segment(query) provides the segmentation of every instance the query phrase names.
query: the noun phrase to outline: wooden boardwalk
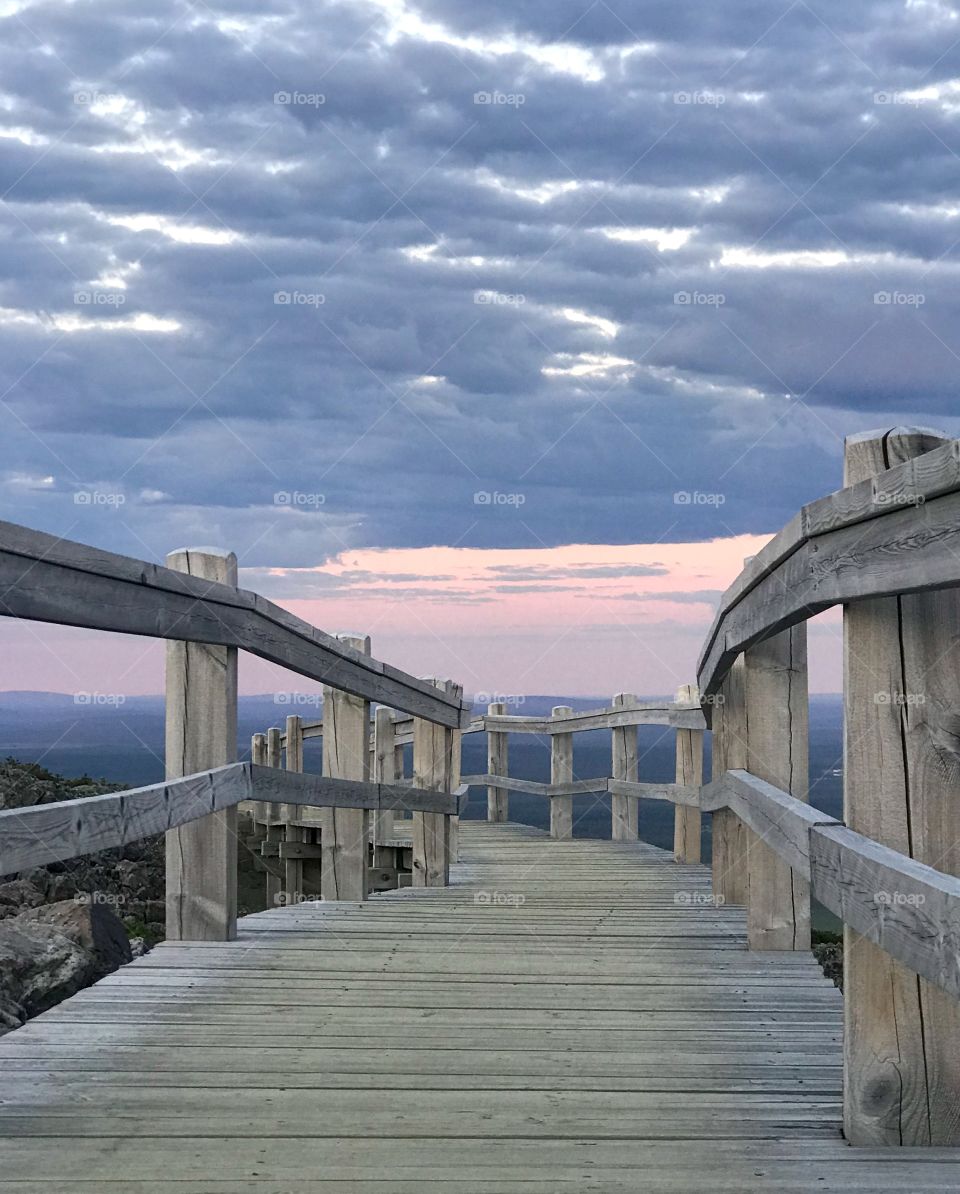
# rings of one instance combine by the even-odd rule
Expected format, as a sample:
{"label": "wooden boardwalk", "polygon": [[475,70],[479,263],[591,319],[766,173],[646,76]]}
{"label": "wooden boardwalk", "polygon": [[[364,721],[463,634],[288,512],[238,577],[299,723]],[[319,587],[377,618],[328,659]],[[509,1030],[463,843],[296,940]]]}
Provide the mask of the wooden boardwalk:
{"label": "wooden boardwalk", "polygon": [[247,917],[232,943],[170,943],[0,1040],[0,1189],[35,1194],[67,1189],[114,1194],[312,1194],[316,1191],[628,1191],[857,1191],[954,1190],[960,1187],[960,1161],[942,1149],[851,1150],[841,1139],[841,998],[807,952],[747,952],[743,909],[711,906],[709,868],[674,864],[670,855],[639,842],[557,841],[524,826],[465,822],[451,887],[395,891],[362,904],[312,903]]}

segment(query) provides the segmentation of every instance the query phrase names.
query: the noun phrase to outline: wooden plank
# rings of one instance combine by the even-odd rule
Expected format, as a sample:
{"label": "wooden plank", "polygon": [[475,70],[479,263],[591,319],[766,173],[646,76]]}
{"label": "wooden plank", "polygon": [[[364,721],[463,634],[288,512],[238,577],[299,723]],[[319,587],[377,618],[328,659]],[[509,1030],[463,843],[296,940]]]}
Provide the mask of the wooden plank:
{"label": "wooden plank", "polygon": [[815,827],[810,834],[811,872],[814,895],[854,931],[854,948],[859,949],[863,941],[871,943],[954,998],[960,998],[960,880],[881,845],[845,827],[840,825]]}
{"label": "wooden plank", "polygon": [[[324,900],[342,900],[361,902],[366,899],[369,856],[369,814],[366,808],[324,808],[321,835],[323,854],[321,877],[321,895]],[[324,687],[324,724],[323,773],[325,777],[369,783],[370,775],[369,741],[370,725],[370,706],[367,700],[347,692]],[[370,653],[370,637],[343,634],[341,641],[363,656]]]}
{"label": "wooden plank", "polygon": [[210,771],[118,793],[0,811],[0,876],[125,845],[229,808],[241,800],[249,799],[252,791],[249,764],[233,763]]}
{"label": "wooden plank", "polygon": [[[806,626],[802,624],[755,643],[745,654],[747,749],[747,770],[805,802],[808,798],[808,704]],[[749,821],[751,836],[748,846],[748,941],[751,949],[810,949],[810,905],[808,868],[791,868],[763,832],[754,832]]]}
{"label": "wooden plank", "polygon": [[[723,680],[713,702],[712,774],[715,779],[730,770],[747,770],[747,739],[745,683],[745,664],[741,658],[732,667]],[[746,905],[748,888],[748,835],[742,821],[729,807],[717,808],[712,818],[712,848],[711,863],[713,891],[726,905]]]}
{"label": "wooden plank", "polygon": [[[955,592],[858,601],[844,610],[845,705],[844,796],[846,826],[882,845],[954,875],[960,874],[960,812],[955,794],[960,765],[955,713],[960,703],[960,600]],[[937,987],[917,976],[852,926],[845,930],[845,1131],[856,1144],[960,1144],[960,1121],[955,1110],[960,1100],[960,1006]],[[834,564],[847,574],[862,560],[869,568],[880,547],[875,532],[884,535],[890,567],[880,561],[884,573],[901,576],[903,563],[912,557],[910,544],[927,545],[943,557],[952,558],[951,535],[939,533],[945,505],[956,501],[954,494],[865,523],[862,544],[852,545],[843,561],[833,552]],[[921,456],[937,444],[937,435],[923,429],[895,428],[848,439],[845,456],[845,483],[865,482],[892,464]],[[893,528],[908,525],[911,539],[906,545]],[[896,921],[903,909],[882,910],[886,919]]]}
{"label": "wooden plank", "polygon": [[[808,504],[777,535],[746,563],[741,573],[724,594],[697,665],[702,686],[705,670],[713,676],[712,692],[719,681],[714,665],[718,651],[723,651],[730,612],[762,581],[767,579],[812,539],[833,530],[851,527],[871,519],[881,518],[900,508],[922,506],[928,501],[957,491],[960,487],[960,441],[944,442],[940,433],[922,430],[912,433],[913,450],[920,454],[896,460],[896,452],[888,453],[889,466],[868,477],[864,468],[849,474],[862,479],[848,481],[844,489]],[[855,452],[859,442],[870,443],[878,434],[869,432],[848,440]],[[895,437],[904,443],[903,429],[895,429]]]}
{"label": "wooden plank", "polygon": [[839,824],[835,819],[777,787],[743,770],[727,771],[702,789],[701,806],[704,811],[714,811],[728,807],[756,836],[761,838],[786,864],[808,880],[810,872],[810,831],[817,826],[831,826]]}
{"label": "wooden plank", "polygon": [[[703,783],[703,744],[704,734],[702,730],[678,729],[676,733],[676,782],[678,786],[699,788]],[[699,806],[695,808],[678,804],[675,811],[674,832],[674,860],[681,863],[699,863],[701,859],[701,812]],[[679,706],[698,703],[697,686],[686,684],[679,687],[676,699]]]}
{"label": "wooden plank", "polygon": [[240,648],[325,684],[453,727],[469,720],[469,712],[403,671],[363,655],[263,598],[231,585],[107,552],[9,523],[0,521],[0,615],[182,641]]}
{"label": "wooden plank", "polygon": [[[374,713],[374,770],[373,779],[379,784],[394,785],[396,778],[396,733],[392,711],[380,705]],[[386,857],[382,855],[385,848],[379,844],[390,840],[394,835],[394,823],[395,815],[392,809],[382,809],[372,817],[373,866],[386,866]]]}
{"label": "wooden plank", "polygon": [[[573,782],[573,733],[554,733],[551,739],[551,785],[567,784]],[[550,834],[553,839],[568,840],[573,837],[573,803],[571,795],[558,795],[550,798]],[[553,717],[559,720],[568,720],[572,710],[570,706],[555,706],[552,712]]]}
{"label": "wooden plank", "polygon": [[[166,648],[165,766],[168,781],[237,762],[237,649],[230,646],[171,640]],[[166,832],[166,937],[178,940],[231,940],[236,934],[237,904],[237,810],[235,801],[229,806],[177,825]],[[235,586],[237,578],[236,555],[207,549],[182,549],[167,556],[168,566],[202,585]]]}
{"label": "wooden plank", "polygon": [[[637,732],[636,727],[616,727],[611,729],[611,776],[614,780],[638,783],[638,755]],[[613,840],[636,840],[639,833],[639,801],[622,790],[611,792],[611,836]],[[612,702],[613,709],[629,707],[637,702],[633,694],[621,694],[614,695]]]}
{"label": "wooden plank", "polygon": [[[452,849],[450,818],[440,813],[421,812],[414,815],[413,830],[412,884],[414,888],[427,887],[443,887],[448,884]],[[415,718],[414,725],[413,756],[414,782],[423,788],[448,793],[459,779],[459,753],[455,746],[452,733],[437,725]],[[452,695],[462,690],[453,681],[436,679],[432,682]]]}
{"label": "wooden plank", "polygon": [[490,732],[546,735],[652,724],[704,729],[705,723],[702,712],[698,709],[677,709],[673,704],[637,701],[633,698],[632,703],[616,707],[575,712],[571,707],[561,707],[569,711],[556,718],[500,714],[494,715],[488,714],[469,723],[463,732]]}
{"label": "wooden plank", "polygon": [[[487,730],[487,772],[493,775],[505,775],[509,774],[508,749],[509,740],[506,734],[492,730]],[[501,786],[487,786],[487,820],[496,823],[506,822],[509,818],[509,799],[507,789]],[[493,716],[505,714],[507,706],[502,702],[493,702],[488,704],[487,714]]]}
{"label": "wooden plank", "polygon": [[[300,774],[303,770],[303,738],[302,719],[296,715],[287,715],[283,738],[285,753],[285,767],[288,772]],[[284,900],[287,905],[295,904],[305,896],[302,859],[306,856],[292,851],[285,855],[281,848],[281,856],[284,860]],[[300,847],[304,841],[304,831],[297,822],[300,809],[286,802],[282,807],[282,815],[285,826],[285,837],[281,846]]]}

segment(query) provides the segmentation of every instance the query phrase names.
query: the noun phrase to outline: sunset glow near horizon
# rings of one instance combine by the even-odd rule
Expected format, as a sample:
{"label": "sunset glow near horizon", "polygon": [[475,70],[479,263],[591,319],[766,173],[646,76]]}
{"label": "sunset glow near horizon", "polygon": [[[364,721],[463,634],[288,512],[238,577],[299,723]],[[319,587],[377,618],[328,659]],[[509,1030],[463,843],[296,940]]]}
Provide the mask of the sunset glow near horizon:
{"label": "sunset glow near horizon", "polygon": [[[451,676],[463,684],[466,696],[509,697],[535,693],[584,696],[630,691],[638,695],[669,694],[695,679],[696,661],[720,595],[743,566],[769,539],[769,535],[743,535],[700,542],[623,545],[568,545],[554,548],[492,549],[445,547],[346,550],[321,566],[306,568],[240,568],[240,582],[329,633],[370,634],[373,654],[413,673]],[[0,625],[6,663],[3,688],[138,695],[163,691],[163,643],[126,636],[5,620]],[[836,691],[840,686],[839,614],[819,618],[811,628],[811,690]],[[241,655],[240,692],[316,692],[320,686],[249,655]]]}

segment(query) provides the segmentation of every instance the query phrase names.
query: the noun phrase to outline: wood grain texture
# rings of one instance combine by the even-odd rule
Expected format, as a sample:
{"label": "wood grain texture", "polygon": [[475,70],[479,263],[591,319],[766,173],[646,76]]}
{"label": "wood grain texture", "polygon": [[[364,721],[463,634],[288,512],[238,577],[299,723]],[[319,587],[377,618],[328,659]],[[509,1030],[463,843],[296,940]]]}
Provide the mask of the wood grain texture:
{"label": "wood grain texture", "polygon": [[[808,801],[808,698],[806,625],[798,625],[757,643],[745,653],[745,680],[748,772],[788,792],[799,801]],[[748,849],[748,938],[751,949],[810,949],[810,902],[808,868],[792,868],[768,840],[767,832],[757,832],[750,825]]]}
{"label": "wood grain texture", "polygon": [[[571,732],[554,733],[551,739],[551,785],[567,784],[573,782],[573,736]],[[550,834],[553,839],[570,840],[573,835],[573,800],[571,795],[557,795],[550,798]],[[558,706],[553,708],[552,713],[554,718],[566,720],[573,711],[570,706]]]}
{"label": "wood grain texture", "polygon": [[[727,770],[747,770],[747,749],[745,675],[745,664],[741,657],[724,678],[712,705],[712,774],[714,778],[722,776]],[[711,826],[712,846],[711,862],[714,892],[729,905],[747,905],[748,877],[746,852],[749,844],[747,831],[735,813],[725,807],[713,813]]]}
{"label": "wood grain texture", "polygon": [[[459,781],[459,754],[451,732],[438,725],[414,719],[413,760],[414,781],[419,787],[448,794]],[[449,882],[452,847],[451,836],[451,818],[441,813],[414,813],[413,826],[412,882],[414,888],[446,886]],[[462,691],[453,681],[436,679],[433,683],[451,695]]]}
{"label": "wood grain texture", "polygon": [[[377,783],[393,785],[398,777],[396,771],[396,737],[395,724],[391,710],[379,705],[374,714],[374,771],[373,778]],[[373,866],[381,866],[387,861],[380,843],[388,841],[394,836],[394,810],[382,810],[372,817]]]}
{"label": "wood grain texture", "polygon": [[[368,810],[361,808],[330,808],[323,810],[321,837],[323,852],[321,875],[321,893],[324,900],[363,901],[367,898],[370,824]],[[325,686],[323,694],[324,718],[323,773],[326,777],[370,782],[369,738],[370,734],[370,704],[365,698]],[[370,639],[364,636],[342,635],[342,642],[360,655],[370,654]]]}
{"label": "wood grain texture", "polygon": [[[960,811],[956,797],[960,768],[957,733],[960,704],[960,602],[956,591],[874,599],[850,605],[844,610],[845,700],[844,819],[849,829],[949,874],[960,875]],[[857,1144],[960,1144],[960,1009],[956,1001],[882,950],[872,934],[863,937],[853,925],[845,930],[846,1050],[845,1126],[848,1137]],[[936,436],[924,430],[896,428],[848,440],[845,464],[847,483],[863,482],[936,446]],[[953,500],[950,496],[924,505],[916,521],[917,542],[937,542],[943,556],[951,556],[948,538],[928,536],[937,523],[935,507]],[[850,566],[872,548],[866,543],[847,554]],[[902,917],[902,907],[882,911],[888,922]],[[891,544],[891,560],[903,557],[896,544]]]}
{"label": "wood grain texture", "polygon": [[[167,644],[166,663],[165,767],[168,780],[235,763],[237,746],[237,648],[207,643],[172,641]],[[167,939],[207,941],[229,940],[235,936],[237,911],[237,811],[235,803],[199,819],[187,821],[166,832],[166,933]],[[194,584],[236,586],[238,561],[233,553],[186,549],[169,554],[167,561],[169,568],[187,575]]]}
{"label": "wood grain texture", "polygon": [[[678,729],[676,733],[676,763],[675,772],[677,786],[700,788],[703,783],[704,730]],[[678,804],[675,811],[674,832],[674,860],[683,863],[699,863],[701,859],[701,812],[699,807],[694,808]],[[698,704],[697,686],[686,684],[679,687],[676,699],[678,706]]]}
{"label": "wood grain texture", "polygon": [[[507,734],[493,730],[487,730],[487,772],[493,775],[507,775],[509,771],[509,740]],[[499,786],[487,786],[487,820],[494,823],[504,822],[509,819],[509,798],[507,789]],[[488,703],[487,712],[489,716],[498,716],[506,713],[506,704],[502,702]]]}
{"label": "wood grain texture", "polygon": [[[637,730],[635,726],[617,726],[611,729],[611,778],[628,783],[639,782]],[[639,801],[624,790],[611,792],[611,840],[636,840],[639,835]],[[636,703],[636,696],[622,693],[614,696],[612,702],[613,709],[628,708]]]}
{"label": "wood grain texture", "polygon": [[[416,1194],[420,1191],[551,1194],[559,1190],[649,1191],[779,1194],[883,1194],[957,1189],[956,1153],[852,1150],[839,1138],[841,998],[808,955],[748,953],[742,909],[706,909],[683,899],[710,891],[706,868],[674,865],[669,853],[636,842],[555,841],[529,826],[463,823],[464,862],[448,889],[390,892],[362,906],[318,902],[244,918],[236,943],[164,946],[0,1040],[4,1087],[0,1118],[4,1162],[0,1189],[35,1194],[77,1185],[115,1194],[279,1194],[283,1191]],[[524,896],[524,903],[481,902],[494,891]]]}
{"label": "wood grain texture", "polygon": [[[926,429],[897,428],[847,438],[852,464],[844,489],[807,505],[749,562],[724,595],[698,662],[698,679],[704,695],[713,694],[736,655],[751,643],[749,636],[773,632],[832,604],[873,595],[957,584],[946,541],[952,541],[956,502],[935,506],[937,498],[955,497],[960,488],[960,441],[946,441],[940,433]],[[885,437],[890,447],[881,471],[868,475],[863,463],[871,454],[870,444]],[[934,504],[937,513],[926,519],[923,508]],[[891,569],[900,569],[902,583],[895,582]],[[876,528],[861,525],[877,521]],[[875,470],[875,458],[867,466]]]}

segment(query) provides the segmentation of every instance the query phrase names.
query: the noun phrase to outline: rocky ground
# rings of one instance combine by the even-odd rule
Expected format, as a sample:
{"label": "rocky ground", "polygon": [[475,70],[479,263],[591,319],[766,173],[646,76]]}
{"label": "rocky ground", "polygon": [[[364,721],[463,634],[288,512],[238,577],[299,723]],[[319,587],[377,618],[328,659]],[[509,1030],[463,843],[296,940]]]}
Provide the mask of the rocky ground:
{"label": "rocky ground", "polygon": [[[165,936],[165,863],[163,834],[112,851],[44,866],[0,879],[0,1034],[14,1028],[143,953]],[[14,809],[122,790],[125,786],[87,778],[69,779],[53,774],[41,766],[7,759],[0,764],[0,809]],[[262,909],[263,875],[253,871],[251,854],[240,849],[240,913]]]}

